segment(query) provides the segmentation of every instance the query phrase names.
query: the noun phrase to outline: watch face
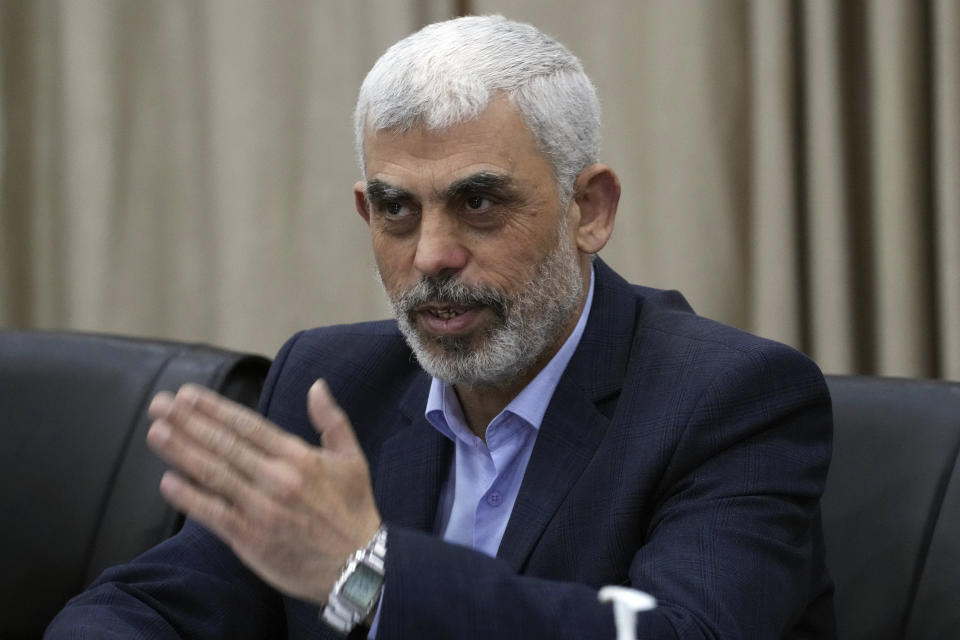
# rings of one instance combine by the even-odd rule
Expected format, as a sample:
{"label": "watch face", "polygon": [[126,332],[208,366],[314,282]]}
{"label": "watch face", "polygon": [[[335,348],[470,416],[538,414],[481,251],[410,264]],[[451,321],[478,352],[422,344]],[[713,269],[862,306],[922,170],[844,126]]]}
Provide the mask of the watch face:
{"label": "watch face", "polygon": [[355,569],[342,586],[341,595],[358,609],[367,612],[371,610],[383,581],[383,576],[363,563],[358,563]]}

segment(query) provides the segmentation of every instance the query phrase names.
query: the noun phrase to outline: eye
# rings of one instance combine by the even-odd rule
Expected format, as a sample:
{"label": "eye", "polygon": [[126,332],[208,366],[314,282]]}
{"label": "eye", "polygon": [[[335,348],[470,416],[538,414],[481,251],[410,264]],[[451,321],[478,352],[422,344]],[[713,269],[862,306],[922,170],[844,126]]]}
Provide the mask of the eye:
{"label": "eye", "polygon": [[480,196],[470,196],[465,199],[465,204],[466,208],[472,211],[483,211],[491,207],[493,203],[490,199]]}
{"label": "eye", "polygon": [[388,218],[402,218],[408,216],[410,213],[410,207],[402,202],[398,201],[387,201],[381,205],[381,209]]}

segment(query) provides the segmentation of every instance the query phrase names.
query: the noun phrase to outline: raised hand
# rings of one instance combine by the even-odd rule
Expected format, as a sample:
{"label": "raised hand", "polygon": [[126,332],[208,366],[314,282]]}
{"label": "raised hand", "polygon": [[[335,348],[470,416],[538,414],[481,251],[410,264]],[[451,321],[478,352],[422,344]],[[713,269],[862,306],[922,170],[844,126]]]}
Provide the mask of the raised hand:
{"label": "raised hand", "polygon": [[332,397],[326,384],[320,379],[308,391],[308,414],[315,429],[320,433],[324,447],[314,447],[273,424],[255,412],[202,387],[187,385],[174,396],[168,393],[157,394],[148,410],[154,420],[146,438],[151,448],[174,468],[163,475],[160,488],[167,501],[214,532],[259,576],[284,593],[323,605],[343,565],[355,550],[366,545],[376,531],[381,519],[373,498],[368,466],[348,419]]}

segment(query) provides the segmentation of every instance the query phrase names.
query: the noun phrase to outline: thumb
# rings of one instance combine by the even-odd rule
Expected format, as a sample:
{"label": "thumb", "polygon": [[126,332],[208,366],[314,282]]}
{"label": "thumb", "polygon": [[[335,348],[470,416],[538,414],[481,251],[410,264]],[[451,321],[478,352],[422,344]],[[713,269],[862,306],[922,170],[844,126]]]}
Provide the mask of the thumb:
{"label": "thumb", "polygon": [[323,446],[328,450],[339,453],[349,453],[360,452],[360,447],[352,427],[346,414],[334,400],[328,386],[323,379],[319,379],[310,387],[307,400],[308,415],[314,428],[321,436]]}

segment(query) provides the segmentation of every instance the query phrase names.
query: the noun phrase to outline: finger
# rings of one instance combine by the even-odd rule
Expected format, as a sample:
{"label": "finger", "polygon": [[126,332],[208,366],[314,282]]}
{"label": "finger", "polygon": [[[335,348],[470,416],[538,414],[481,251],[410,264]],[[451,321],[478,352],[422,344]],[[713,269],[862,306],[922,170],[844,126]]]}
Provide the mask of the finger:
{"label": "finger", "polygon": [[[156,420],[147,433],[148,445],[169,464],[181,470],[205,488],[216,492],[239,504],[251,499],[247,495],[262,491],[287,504],[299,500],[304,477],[297,466],[298,461],[270,455],[239,437],[235,433],[195,411],[187,412],[174,408],[167,412],[167,417]],[[312,448],[304,443],[298,445],[303,451],[304,460]]]}
{"label": "finger", "polygon": [[[174,403],[171,397],[157,396],[151,404],[151,413],[164,416],[158,419],[176,431],[176,435],[185,437],[197,446],[205,449],[230,465],[249,478],[256,478],[263,475],[268,454],[254,444],[240,436],[233,430],[182,403]],[[155,438],[161,434],[155,433]]]}
{"label": "finger", "polygon": [[345,413],[334,400],[327,385],[323,379],[318,379],[311,387],[308,393],[308,414],[315,429],[321,436],[323,445],[328,450],[345,453],[360,452],[361,450],[352,427]]}
{"label": "finger", "polygon": [[166,418],[170,411],[172,410],[174,398],[172,394],[166,391],[161,391],[154,396],[148,408],[148,415],[155,420],[158,419]]}
{"label": "finger", "polygon": [[239,472],[231,463],[199,445],[190,438],[176,429],[165,418],[152,423],[147,435],[147,441],[150,448],[166,462],[193,480],[205,490],[215,493],[233,502],[239,502],[251,493],[250,480]]}
{"label": "finger", "polygon": [[186,479],[174,471],[166,471],[161,479],[160,490],[165,499],[179,511],[202,524],[227,543],[233,545],[239,540],[242,530],[242,520],[240,515],[232,505],[221,497],[209,494],[199,489]]}
{"label": "finger", "polygon": [[305,445],[300,439],[284,431],[264,418],[252,409],[232,401],[210,390],[196,385],[189,384],[180,388],[174,400],[175,407],[183,407],[197,411],[268,453],[275,456],[298,456],[303,454]]}

